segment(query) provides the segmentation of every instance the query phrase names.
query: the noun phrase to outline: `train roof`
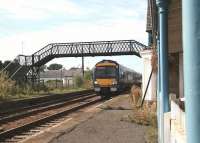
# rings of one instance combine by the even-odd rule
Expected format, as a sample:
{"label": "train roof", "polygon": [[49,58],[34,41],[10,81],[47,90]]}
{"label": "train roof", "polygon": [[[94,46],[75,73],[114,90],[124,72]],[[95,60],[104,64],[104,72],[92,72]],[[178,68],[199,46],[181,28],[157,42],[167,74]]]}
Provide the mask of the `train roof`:
{"label": "train roof", "polygon": [[137,72],[134,70],[129,68],[122,65],[119,65],[121,69],[125,69],[123,70],[135,73],[142,74],[138,72]]}
{"label": "train roof", "polygon": [[101,60],[103,61],[98,61],[100,62],[96,63],[95,67],[96,66],[99,64],[108,62],[109,63],[113,63],[117,65],[119,65],[116,61],[110,60]]}
{"label": "train roof", "polygon": [[96,66],[99,64],[107,62],[109,63],[113,63],[119,66],[119,68],[124,69],[124,70],[136,73],[140,74],[142,73],[137,72],[134,70],[124,66],[115,61],[111,60],[101,60],[103,61],[98,61],[100,62],[96,63],[95,67]]}

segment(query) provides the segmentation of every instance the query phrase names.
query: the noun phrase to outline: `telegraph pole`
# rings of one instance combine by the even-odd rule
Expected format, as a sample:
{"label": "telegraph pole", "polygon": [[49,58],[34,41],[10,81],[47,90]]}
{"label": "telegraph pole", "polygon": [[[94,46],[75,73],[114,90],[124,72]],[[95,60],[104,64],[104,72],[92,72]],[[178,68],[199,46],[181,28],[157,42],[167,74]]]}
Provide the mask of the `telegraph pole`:
{"label": "telegraph pole", "polygon": [[22,56],[24,52],[23,53],[24,43],[22,40],[21,44],[22,52]]}
{"label": "telegraph pole", "polygon": [[82,56],[82,75],[84,78],[84,56]]}

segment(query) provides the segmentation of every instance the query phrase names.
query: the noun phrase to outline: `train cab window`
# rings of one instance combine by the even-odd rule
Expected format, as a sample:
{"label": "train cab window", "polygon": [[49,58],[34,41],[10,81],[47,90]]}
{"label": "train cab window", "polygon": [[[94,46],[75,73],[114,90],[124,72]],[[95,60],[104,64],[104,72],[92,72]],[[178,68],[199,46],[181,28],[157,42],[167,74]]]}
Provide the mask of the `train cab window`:
{"label": "train cab window", "polygon": [[110,66],[106,66],[104,67],[96,67],[95,72],[95,77],[98,78],[106,78],[104,77],[112,78],[116,77],[117,73],[117,69],[114,67]]}

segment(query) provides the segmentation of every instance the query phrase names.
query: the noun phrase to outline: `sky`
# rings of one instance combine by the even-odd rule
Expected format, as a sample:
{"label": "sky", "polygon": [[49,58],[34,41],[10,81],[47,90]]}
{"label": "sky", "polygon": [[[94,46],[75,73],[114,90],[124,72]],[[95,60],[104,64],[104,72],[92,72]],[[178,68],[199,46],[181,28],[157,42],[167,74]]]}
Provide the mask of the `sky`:
{"label": "sky", "polygon": [[[133,39],[147,45],[146,19],[147,0],[13,0],[0,0],[0,50],[1,48],[0,56],[0,60],[4,61],[7,60],[13,60],[17,55],[21,54],[30,55],[42,48],[47,44],[56,42],[57,43],[77,42],[84,41],[84,42],[104,40],[128,40]],[[115,60],[119,63],[140,72],[142,71],[142,59],[135,56],[113,56],[109,57],[85,57],[85,67],[91,68],[99,61],[103,59],[108,59]],[[59,58],[51,61],[47,64],[56,63],[62,64],[67,70],[71,67],[81,67],[81,58]]]}

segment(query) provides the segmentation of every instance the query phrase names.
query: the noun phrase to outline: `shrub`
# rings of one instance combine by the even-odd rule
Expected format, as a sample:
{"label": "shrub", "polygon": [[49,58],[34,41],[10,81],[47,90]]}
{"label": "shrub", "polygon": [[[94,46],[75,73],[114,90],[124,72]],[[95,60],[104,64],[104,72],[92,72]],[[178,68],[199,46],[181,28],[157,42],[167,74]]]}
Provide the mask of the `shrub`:
{"label": "shrub", "polygon": [[16,88],[14,88],[15,86],[15,82],[10,79],[9,78],[7,73],[3,72],[1,73],[0,74],[0,98],[3,99],[7,97],[8,95],[12,94],[14,89]]}
{"label": "shrub", "polygon": [[76,88],[77,87],[82,87],[84,82],[82,77],[80,76],[75,76],[74,80]]}
{"label": "shrub", "polygon": [[90,80],[84,80],[84,88],[88,89],[92,88],[92,81]]}
{"label": "shrub", "polygon": [[85,70],[84,79],[84,88],[92,88],[92,69],[91,71],[88,67],[86,71]]}
{"label": "shrub", "polygon": [[92,79],[92,69],[91,71],[88,67],[87,70],[85,72],[84,76],[84,80],[88,80],[91,81]]}

